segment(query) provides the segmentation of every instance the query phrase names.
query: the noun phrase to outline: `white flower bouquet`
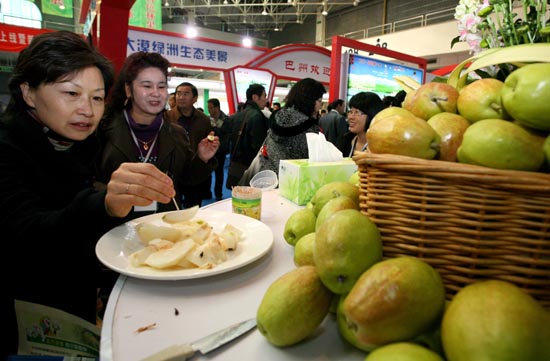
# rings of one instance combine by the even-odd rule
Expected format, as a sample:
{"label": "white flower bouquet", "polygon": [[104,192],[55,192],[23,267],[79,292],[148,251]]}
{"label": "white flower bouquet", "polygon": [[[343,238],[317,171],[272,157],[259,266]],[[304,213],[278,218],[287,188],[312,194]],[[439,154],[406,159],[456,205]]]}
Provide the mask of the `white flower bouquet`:
{"label": "white flower bouquet", "polygon": [[522,44],[550,42],[550,0],[523,0],[519,1],[505,0],[460,0],[456,8],[454,17],[458,22],[459,35],[451,41],[451,47],[458,42],[467,42],[471,53],[476,54],[484,49],[506,47]]}

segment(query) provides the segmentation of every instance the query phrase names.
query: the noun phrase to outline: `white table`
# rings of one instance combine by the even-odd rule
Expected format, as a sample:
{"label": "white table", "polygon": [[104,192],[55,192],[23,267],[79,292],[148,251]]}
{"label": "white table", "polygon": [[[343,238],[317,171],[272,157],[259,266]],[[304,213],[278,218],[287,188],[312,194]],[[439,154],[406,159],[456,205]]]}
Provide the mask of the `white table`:
{"label": "white table", "polygon": [[[289,215],[300,207],[279,196],[277,190],[264,193],[262,204],[262,221],[272,229],[274,240],[273,250],[261,259],[242,268],[222,274],[204,278],[178,281],[154,281],[120,276],[109,298],[103,323],[101,338],[101,361],[136,361],[171,345],[193,341],[232,324],[254,317],[265,292],[272,282],[295,267],[293,260],[293,248],[284,241],[283,232],[285,223]],[[192,360],[237,360],[241,361],[278,360],[364,360],[366,354],[350,346],[339,336],[334,315],[329,314],[314,337],[294,346],[283,348],[273,346],[255,329],[242,337],[204,356],[197,353]],[[231,198],[203,207],[209,209],[231,212]],[[156,328],[140,333],[136,332],[137,328],[156,323]],[[179,315],[175,316],[175,309],[179,310]]]}

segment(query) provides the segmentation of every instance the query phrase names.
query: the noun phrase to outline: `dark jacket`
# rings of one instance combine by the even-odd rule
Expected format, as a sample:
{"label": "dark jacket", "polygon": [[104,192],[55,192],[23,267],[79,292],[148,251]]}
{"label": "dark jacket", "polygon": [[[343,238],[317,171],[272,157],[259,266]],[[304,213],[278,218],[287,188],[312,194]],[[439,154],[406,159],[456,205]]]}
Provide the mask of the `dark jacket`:
{"label": "dark jacket", "polygon": [[319,133],[320,129],[315,118],[309,117],[293,108],[287,108],[285,107],[273,113],[270,119],[271,126],[266,139],[266,147],[267,157],[261,157],[261,170],[271,170],[278,174],[279,168],[280,159],[305,159],[309,158],[306,134],[307,132]]}
{"label": "dark jacket", "polygon": [[[202,112],[194,108],[190,117],[186,117],[180,112],[178,107],[176,107],[167,112],[167,117],[169,121],[178,124],[186,130],[191,145],[191,149],[195,152],[197,151],[199,142],[206,137],[213,130],[208,116]],[[211,182],[210,174],[217,164],[217,160],[214,156],[208,163],[208,165],[203,163],[203,170],[207,171],[209,175],[200,182],[185,186],[182,190],[185,198],[192,199],[207,199],[211,196],[210,192]]]}
{"label": "dark jacket", "polygon": [[345,117],[337,111],[333,109],[326,114],[320,118],[319,123],[321,130],[325,136],[327,140],[336,146],[339,150],[343,151],[344,147],[344,134],[348,132],[349,128],[348,124]]}
{"label": "dark jacket", "polygon": [[[227,155],[230,151],[230,140],[232,133],[232,120],[224,112],[220,112],[219,120],[222,122],[220,126],[214,126],[213,129],[215,133],[220,139],[220,145],[215,155]],[[217,121],[216,119],[212,121]]]}
{"label": "dark jacket", "polygon": [[[183,128],[166,120],[160,130],[158,139],[159,149],[158,160],[154,163],[161,171],[166,172],[172,177],[176,191],[176,199],[181,199],[182,191],[187,187],[200,184],[207,179],[217,163],[213,157],[207,164],[197,157],[191,147],[187,134]],[[121,112],[112,118],[103,122],[98,129],[99,138],[102,144],[102,152],[98,158],[97,167],[100,181],[104,183],[108,182],[113,171],[117,169],[122,162],[136,162],[135,144],[129,131],[128,125]],[[158,203],[158,211],[174,210],[173,203],[163,204]]]}
{"label": "dark jacket", "polygon": [[3,347],[15,353],[14,345],[17,329],[14,316],[14,298],[41,304],[63,310],[95,323],[98,263],[95,253],[95,246],[100,237],[110,229],[127,220],[112,218],[107,215],[104,204],[105,192],[94,189],[92,160],[97,149],[97,140],[92,136],[84,141],[75,143],[69,151],[56,151],[44,134],[42,126],[25,113],[0,125],[0,227],[2,231],[2,253],[6,258],[1,267],[4,277],[1,300],[1,321],[9,335],[2,341]]}
{"label": "dark jacket", "polygon": [[186,117],[180,112],[178,107],[175,107],[167,112],[167,119],[173,123],[179,124],[182,127],[187,131],[190,143],[193,151],[196,152],[200,141],[206,137],[212,130],[209,117],[205,114],[197,109],[193,109],[193,113],[190,117]]}
{"label": "dark jacket", "polygon": [[[232,132],[231,151],[232,159],[236,159],[249,166],[250,164],[262,145],[267,135],[268,125],[267,127],[268,121],[263,114],[256,103],[252,102],[247,102],[245,109],[237,114],[233,122]],[[243,121],[246,122],[239,142],[237,141]]]}

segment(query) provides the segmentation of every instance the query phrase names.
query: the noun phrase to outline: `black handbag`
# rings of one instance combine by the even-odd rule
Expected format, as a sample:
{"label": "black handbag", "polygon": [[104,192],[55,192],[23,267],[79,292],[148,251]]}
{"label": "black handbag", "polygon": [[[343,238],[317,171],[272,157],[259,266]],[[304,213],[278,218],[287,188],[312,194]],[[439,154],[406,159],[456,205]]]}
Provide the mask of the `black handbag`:
{"label": "black handbag", "polygon": [[233,186],[239,185],[239,182],[245,171],[248,169],[249,165],[244,160],[238,152],[240,149],[242,135],[246,127],[247,117],[245,116],[242,123],[240,128],[232,151],[230,157],[230,161],[228,169],[228,173],[226,183],[226,188],[231,190]]}

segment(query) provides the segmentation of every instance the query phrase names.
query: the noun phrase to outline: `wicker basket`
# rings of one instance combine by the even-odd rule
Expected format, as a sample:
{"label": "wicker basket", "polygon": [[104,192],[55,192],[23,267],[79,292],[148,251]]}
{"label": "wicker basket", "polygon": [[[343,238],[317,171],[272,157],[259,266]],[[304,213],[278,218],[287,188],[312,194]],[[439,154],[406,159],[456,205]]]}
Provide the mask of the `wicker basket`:
{"label": "wicker basket", "polygon": [[497,170],[483,167],[442,161],[417,159],[403,156],[357,152],[353,157],[358,166],[360,179],[360,210],[376,223],[382,235],[385,258],[407,255],[423,259],[439,271],[445,284],[448,300],[464,286],[476,281],[490,278],[512,282],[529,293],[545,307],[550,309],[550,175],[541,173]]}

